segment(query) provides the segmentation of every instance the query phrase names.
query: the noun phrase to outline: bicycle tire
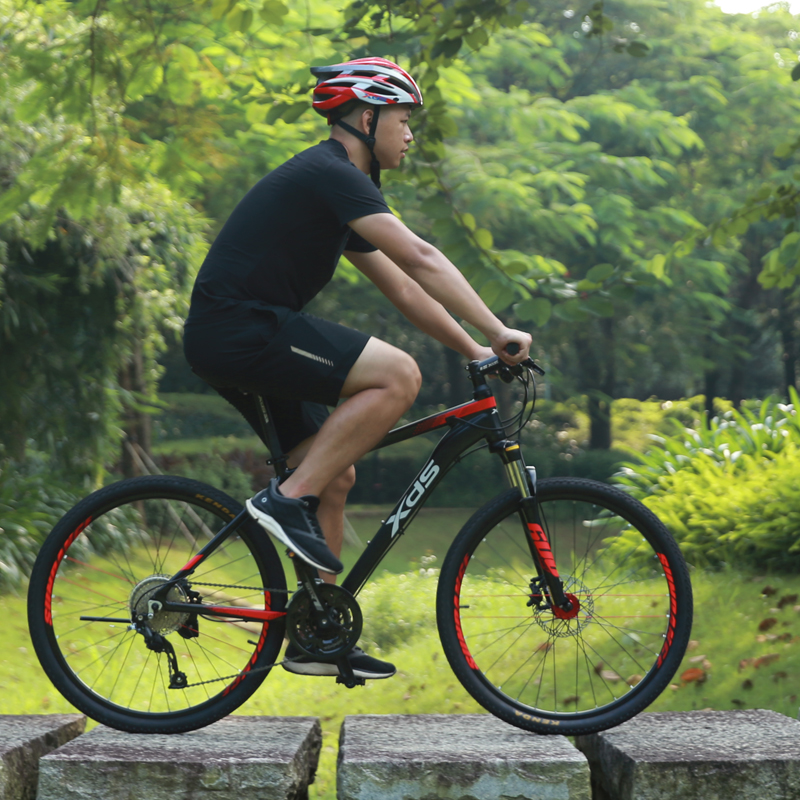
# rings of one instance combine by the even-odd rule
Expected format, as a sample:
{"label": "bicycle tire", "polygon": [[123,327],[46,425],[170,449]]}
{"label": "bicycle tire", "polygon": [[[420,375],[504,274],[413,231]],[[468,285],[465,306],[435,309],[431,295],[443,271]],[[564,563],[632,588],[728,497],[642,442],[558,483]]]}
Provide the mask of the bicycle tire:
{"label": "bicycle tire", "polygon": [[[244,703],[268,676],[268,666],[276,661],[284,637],[284,618],[249,622],[198,614],[158,613],[150,624],[172,645],[178,664],[186,677],[186,688],[168,688],[170,673],[167,653],[147,649],[144,635],[122,623],[163,576],[175,574],[221,527],[242,511],[242,506],[223,492],[193,480],[171,476],[146,476],[117,482],[93,493],[64,515],[46,539],[33,567],[28,594],[28,620],[32,642],[43,669],[60,693],[87,716],[116,729],[137,733],[175,733],[194,730],[222,718]],[[192,573],[174,600],[195,595],[195,601],[282,611],[286,603],[286,584],[282,565],[272,542],[254,521],[248,519]],[[105,621],[81,621],[87,614]]]}
{"label": "bicycle tire", "polygon": [[663,524],[646,507],[619,489],[589,479],[541,479],[536,490],[542,526],[546,531],[566,593],[578,599],[574,618],[557,618],[552,610],[536,608],[530,581],[536,574],[521,517],[519,491],[513,488],[484,505],[468,520],[452,544],[443,563],[437,591],[437,622],[443,649],[455,674],[472,697],[492,714],[520,728],[543,734],[580,735],[611,728],[641,712],[664,690],[680,665],[690,637],[693,605],[689,573],[678,546]]}

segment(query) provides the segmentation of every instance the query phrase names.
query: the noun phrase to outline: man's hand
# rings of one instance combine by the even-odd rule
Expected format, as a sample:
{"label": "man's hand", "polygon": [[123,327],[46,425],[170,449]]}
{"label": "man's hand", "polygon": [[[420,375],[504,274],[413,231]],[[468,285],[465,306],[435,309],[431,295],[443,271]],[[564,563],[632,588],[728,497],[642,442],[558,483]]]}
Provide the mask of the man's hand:
{"label": "man's hand", "polygon": [[[491,351],[498,356],[501,360],[510,365],[515,365],[525,360],[529,355],[529,351],[532,341],[530,334],[520,331],[508,328],[503,328],[491,339]],[[511,355],[507,352],[506,348],[509,343],[516,343],[519,347],[519,352],[515,355]]]}

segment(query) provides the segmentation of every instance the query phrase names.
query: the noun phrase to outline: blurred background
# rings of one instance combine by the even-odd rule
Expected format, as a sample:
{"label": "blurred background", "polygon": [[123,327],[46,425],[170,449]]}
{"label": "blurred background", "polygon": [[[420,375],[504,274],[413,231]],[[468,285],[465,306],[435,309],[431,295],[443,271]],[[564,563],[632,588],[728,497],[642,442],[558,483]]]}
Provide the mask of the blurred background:
{"label": "blurred background", "polygon": [[[264,448],[238,414],[191,373],[182,357],[181,330],[194,277],[215,234],[249,186],[291,156],[328,135],[324,121],[310,110],[311,66],[376,54],[396,60],[420,80],[426,107],[411,120],[416,140],[403,169],[384,175],[389,205],[413,230],[446,252],[499,317],[534,334],[533,354],[544,368],[533,420],[520,434],[540,476],[575,475],[618,483],[646,502],[670,526],[692,567],[699,613],[683,676],[658,702],[660,708],[765,707],[796,715],[800,640],[800,510],[797,397],[800,232],[797,228],[800,23],[793,4],[695,0],[598,2],[503,0],[358,0],[342,5],[324,0],[153,0],[145,4],[112,0],[0,0],[0,603],[13,623],[2,631],[1,712],[67,710],[35,664],[24,626],[24,582],[41,541],[62,513],[90,490],[123,477],[159,471],[198,477],[243,500],[268,479]],[[442,485],[365,600],[371,646],[403,665],[397,679],[359,694],[290,676],[272,676],[243,713],[317,713],[325,705],[326,753],[316,796],[330,796],[336,731],[343,713],[478,710],[449,674],[432,627],[436,568],[454,534],[476,506],[506,487],[499,465],[474,455]],[[351,265],[346,263],[307,310],[388,340],[416,357],[425,381],[409,420],[470,399],[462,359],[414,329]],[[422,437],[362,459],[354,489],[345,561],[351,562],[436,441]],[[505,418],[522,411],[523,398],[506,386],[497,389]]]}

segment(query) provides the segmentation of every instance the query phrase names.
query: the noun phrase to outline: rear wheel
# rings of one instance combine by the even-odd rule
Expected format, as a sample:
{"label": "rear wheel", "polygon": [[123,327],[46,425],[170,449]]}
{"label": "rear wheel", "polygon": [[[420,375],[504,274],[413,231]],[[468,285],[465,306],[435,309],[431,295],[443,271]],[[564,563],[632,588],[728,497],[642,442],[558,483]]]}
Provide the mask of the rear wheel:
{"label": "rear wheel", "polygon": [[40,663],[58,690],[75,706],[94,719],[112,727],[132,732],[173,733],[202,727],[232,712],[256,690],[269,672],[262,668],[275,662],[283,640],[283,617],[268,622],[203,615],[204,604],[283,612],[287,600],[283,568],[272,543],[256,523],[248,519],[184,581],[171,588],[168,600],[197,604],[197,611],[182,613],[157,611],[145,625],[131,623],[153,611],[147,604],[154,591],[188,562],[221,528],[241,511],[241,506],[224,493],[195,481],[169,476],[151,476],[116,483],[90,495],[62,518],[48,537],[33,568],[29,591],[29,628]]}
{"label": "rear wheel", "polygon": [[675,542],[661,522],[643,505],[616,488],[588,480],[552,479],[539,481],[537,496],[542,527],[547,534],[564,587],[574,606],[572,613],[546,607],[535,582],[537,577],[520,512],[519,491],[510,490],[484,506],[465,525],[448,552],[440,575],[437,599],[437,617],[442,644],[454,672],[471,695],[489,711],[513,725],[540,733],[584,734],[615,726],[639,713],[664,690],[680,664],[691,633],[692,593],[687,567]]}

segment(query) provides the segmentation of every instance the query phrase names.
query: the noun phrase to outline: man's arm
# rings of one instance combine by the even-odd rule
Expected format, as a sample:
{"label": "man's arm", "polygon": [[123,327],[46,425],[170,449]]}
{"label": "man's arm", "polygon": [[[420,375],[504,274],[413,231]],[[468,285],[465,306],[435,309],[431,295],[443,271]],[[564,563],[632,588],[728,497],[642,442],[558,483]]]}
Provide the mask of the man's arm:
{"label": "man's arm", "polygon": [[[359,235],[376,247],[413,280],[431,297],[450,311],[467,321],[487,336],[494,352],[510,363],[517,363],[527,357],[532,338],[528,334],[508,328],[492,313],[456,267],[436,248],[417,236],[392,214],[383,213],[370,215],[353,220],[349,224]],[[520,347],[519,355],[511,357],[505,351],[506,345],[515,341]]]}
{"label": "man's arm", "polygon": [[468,359],[480,360],[490,355],[488,349],[480,346],[453,318],[442,305],[425,292],[420,285],[399,268],[381,250],[369,253],[353,252],[345,252],[346,257],[365,275],[370,279],[404,316],[418,328],[448,347],[460,353]]}

